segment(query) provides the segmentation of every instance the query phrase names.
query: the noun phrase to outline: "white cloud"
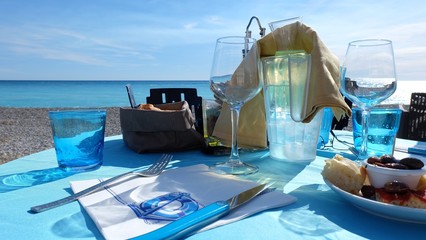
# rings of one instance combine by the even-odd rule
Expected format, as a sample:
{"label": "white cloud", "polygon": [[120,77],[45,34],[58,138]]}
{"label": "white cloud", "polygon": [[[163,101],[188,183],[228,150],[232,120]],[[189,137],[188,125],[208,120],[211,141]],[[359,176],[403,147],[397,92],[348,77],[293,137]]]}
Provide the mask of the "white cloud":
{"label": "white cloud", "polygon": [[205,21],[206,23],[216,25],[222,25],[226,24],[226,20],[223,18],[219,16],[215,15],[212,15],[207,17],[206,16]]}
{"label": "white cloud", "polygon": [[101,59],[87,55],[79,53],[70,52],[70,51],[54,49],[50,48],[40,47],[14,46],[16,47],[11,48],[19,54],[29,54],[36,55],[43,58],[48,59],[60,60],[76,62],[92,65],[105,66],[109,66],[106,62]]}
{"label": "white cloud", "polygon": [[185,24],[184,27],[186,29],[193,29],[194,28],[199,24],[195,23],[187,23],[189,24]]}
{"label": "white cloud", "polygon": [[[170,64],[169,59],[179,59],[183,55],[192,60],[196,58],[198,62],[191,62],[195,68],[202,68],[210,60],[215,40],[219,37],[230,35],[244,35],[246,27],[251,16],[258,16],[263,26],[268,28],[267,23],[276,20],[299,16],[303,16],[303,22],[313,27],[327,46],[342,60],[349,41],[365,38],[387,38],[393,40],[398,71],[403,79],[418,78],[426,75],[423,70],[426,65],[424,43],[426,36],[426,16],[424,12],[426,1],[416,0],[409,4],[404,4],[396,0],[351,0],[339,1],[325,0],[279,1],[260,0],[210,2],[190,0],[183,2],[150,1],[138,2],[127,0],[112,3],[107,1],[101,5],[80,0],[65,3],[70,8],[64,8],[63,1],[49,2],[49,6],[38,3],[32,5],[34,9],[24,7],[20,1],[12,1],[15,10],[5,10],[5,4],[0,2],[0,60],[1,67],[12,69],[20,65],[12,66],[13,62],[34,62],[48,69],[59,60],[74,63],[76,68],[83,66],[86,71],[99,67],[107,66],[110,71],[124,72],[123,68],[140,64],[165,65]],[[187,75],[190,79],[192,72],[182,68],[182,74],[171,70],[163,75]],[[251,25],[253,37],[259,38],[257,26]],[[198,51],[190,51],[196,46]],[[45,63],[47,58],[53,61]],[[4,56],[14,61],[9,62]]]}
{"label": "white cloud", "polygon": [[2,28],[5,37],[0,39],[0,43],[6,45],[8,49],[17,53],[21,56],[28,55],[37,56],[41,58],[48,59],[68,61],[97,66],[109,66],[116,63],[120,60],[126,62],[126,58],[150,59],[154,59],[153,55],[143,52],[139,49],[116,43],[112,40],[89,36],[79,32],[65,29],[32,26],[20,29]]}

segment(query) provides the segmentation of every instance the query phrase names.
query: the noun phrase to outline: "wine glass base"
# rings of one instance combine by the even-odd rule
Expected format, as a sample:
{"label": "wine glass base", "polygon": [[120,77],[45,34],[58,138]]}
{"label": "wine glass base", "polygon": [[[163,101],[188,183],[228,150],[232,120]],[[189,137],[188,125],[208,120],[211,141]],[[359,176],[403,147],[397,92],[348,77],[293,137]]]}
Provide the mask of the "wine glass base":
{"label": "wine glass base", "polygon": [[260,169],[256,166],[252,165],[239,161],[233,162],[234,161],[228,162],[223,162],[217,163],[214,165],[210,166],[210,170],[220,174],[237,175],[246,175],[254,173],[255,173]]}

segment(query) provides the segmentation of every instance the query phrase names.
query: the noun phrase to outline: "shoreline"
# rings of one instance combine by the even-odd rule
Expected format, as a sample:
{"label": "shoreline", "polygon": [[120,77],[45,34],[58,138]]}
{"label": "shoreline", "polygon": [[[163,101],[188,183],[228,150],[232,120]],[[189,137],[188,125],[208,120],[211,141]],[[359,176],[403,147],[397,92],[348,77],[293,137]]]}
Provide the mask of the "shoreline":
{"label": "shoreline", "polygon": [[[24,108],[0,107],[0,165],[24,156],[55,147],[53,146],[52,132],[48,116],[48,112],[54,110],[60,110],[71,109],[69,108]],[[107,111],[105,134],[106,138],[108,136],[121,135],[121,131],[119,113],[119,107],[104,107]]]}

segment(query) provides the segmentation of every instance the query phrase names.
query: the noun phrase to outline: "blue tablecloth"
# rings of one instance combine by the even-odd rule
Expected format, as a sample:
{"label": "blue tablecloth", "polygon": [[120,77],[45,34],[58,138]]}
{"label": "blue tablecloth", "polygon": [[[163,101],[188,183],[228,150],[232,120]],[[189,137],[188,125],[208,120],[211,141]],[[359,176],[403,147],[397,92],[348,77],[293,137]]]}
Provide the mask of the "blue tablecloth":
{"label": "blue tablecloth", "polygon": [[[313,162],[293,162],[277,161],[270,158],[267,150],[258,152],[240,154],[243,159],[260,167],[260,172],[244,177],[256,181],[271,181],[278,190],[292,195],[298,198],[297,202],[282,208],[266,211],[240,221],[192,236],[188,239],[421,239],[425,233],[426,225],[400,222],[375,216],[360,210],[341,198],[325,184],[320,174],[324,164],[325,157],[318,156]],[[0,239],[103,239],[93,222],[80,205],[76,202],[38,214],[28,213],[29,207],[68,196],[71,191],[69,185],[70,181],[109,177],[128,171],[132,168],[152,164],[161,154],[138,154],[128,149],[124,144],[120,136],[106,138],[104,153],[104,165],[96,171],[74,174],[58,174],[54,148],[18,159],[0,166]],[[199,151],[175,152],[169,168],[185,166],[202,163],[209,165],[228,158],[205,155]],[[407,154],[398,153],[401,157]],[[407,140],[408,145],[413,143]]]}

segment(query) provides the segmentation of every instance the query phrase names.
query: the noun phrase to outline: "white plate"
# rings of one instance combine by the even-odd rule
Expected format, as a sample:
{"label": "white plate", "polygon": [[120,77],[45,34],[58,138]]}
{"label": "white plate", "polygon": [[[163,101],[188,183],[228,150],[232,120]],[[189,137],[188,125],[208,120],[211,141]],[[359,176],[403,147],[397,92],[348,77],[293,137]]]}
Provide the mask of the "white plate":
{"label": "white plate", "polygon": [[331,183],[328,180],[324,179],[325,183],[334,191],[343,198],[362,210],[375,215],[386,218],[401,221],[415,223],[426,224],[426,209],[419,209],[400,206],[384,203],[376,201],[361,197],[347,192],[335,186]]}

